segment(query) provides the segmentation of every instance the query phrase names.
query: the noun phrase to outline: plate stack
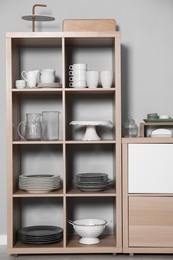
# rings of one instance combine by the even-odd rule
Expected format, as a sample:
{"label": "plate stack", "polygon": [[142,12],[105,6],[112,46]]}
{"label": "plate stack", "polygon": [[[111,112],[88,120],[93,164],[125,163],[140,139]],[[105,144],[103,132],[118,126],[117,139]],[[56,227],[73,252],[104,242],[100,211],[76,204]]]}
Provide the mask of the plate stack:
{"label": "plate stack", "polygon": [[102,173],[80,173],[82,174],[77,174],[75,180],[74,179],[74,184],[79,190],[89,192],[95,192],[104,190],[109,186],[113,184],[113,180],[108,179],[108,174]]}
{"label": "plate stack", "polygon": [[51,174],[36,174],[34,175],[20,175],[19,178],[19,188],[28,192],[40,193],[47,192],[60,188],[60,176],[56,176]]}
{"label": "plate stack", "polygon": [[63,229],[59,227],[53,226],[48,226],[45,225],[41,226],[33,226],[22,228],[19,230],[18,231],[18,241],[23,243],[38,244],[43,244],[54,243],[62,241],[63,237]]}

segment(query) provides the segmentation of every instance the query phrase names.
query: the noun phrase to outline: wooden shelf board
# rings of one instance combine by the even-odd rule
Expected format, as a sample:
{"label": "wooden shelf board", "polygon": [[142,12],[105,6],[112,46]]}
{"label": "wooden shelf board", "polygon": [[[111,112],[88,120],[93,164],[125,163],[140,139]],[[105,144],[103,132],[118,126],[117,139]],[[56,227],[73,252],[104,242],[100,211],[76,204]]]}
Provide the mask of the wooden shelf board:
{"label": "wooden shelf board", "polygon": [[113,88],[92,88],[94,89],[90,88],[65,88],[65,92],[74,93],[74,92],[77,93],[95,93],[99,94],[106,93],[115,93],[115,90],[117,89]]}
{"label": "wooden shelf board", "polygon": [[28,145],[32,144],[36,144],[40,145],[49,144],[53,145],[54,144],[63,144],[63,141],[61,140],[59,141],[13,141],[13,144],[20,144],[18,145],[23,144]]}
{"label": "wooden shelf board", "polygon": [[12,89],[12,93],[19,94],[50,94],[48,93],[52,94],[53,93],[62,94],[62,88],[29,88],[31,89],[27,88],[23,88],[25,89]]}
{"label": "wooden shelf board", "polygon": [[72,46],[77,47],[79,46],[88,48],[89,46],[96,47],[114,47],[114,41],[115,37],[120,37],[120,32],[118,31],[114,31],[116,32],[10,32],[6,33],[6,37],[12,39],[14,44],[20,47],[40,47],[38,48],[45,47],[58,47],[58,48],[62,47],[62,39],[65,38],[65,42],[66,46]]}
{"label": "wooden shelf board", "polygon": [[122,248],[116,247],[116,243],[115,238],[113,235],[104,235],[100,237],[100,243],[95,245],[88,245],[80,244],[79,241],[80,237],[76,235],[75,236],[71,236],[67,243],[67,246],[63,246],[63,241],[57,243],[40,245],[29,244],[25,244],[20,242],[17,242],[13,248],[9,248],[7,249],[9,254],[65,254],[69,253],[74,254],[72,253],[78,254],[85,253],[99,253],[97,254],[103,253],[107,254],[108,253],[120,253],[122,252]]}
{"label": "wooden shelf board", "polygon": [[128,197],[173,197],[173,193],[128,193]]}
{"label": "wooden shelf board", "polygon": [[106,249],[104,248],[113,248],[114,250],[116,249],[116,245],[115,236],[111,235],[106,235],[100,236],[100,242],[99,244],[91,245],[87,245],[81,244],[79,243],[80,237],[77,235],[75,235],[68,238],[70,239],[67,242],[67,247],[79,248],[83,248],[85,251],[92,250],[90,251],[95,250],[99,252],[100,250],[100,253]]}
{"label": "wooden shelf board", "polygon": [[61,189],[59,190],[57,190],[45,193],[30,193],[26,191],[21,190],[17,190],[13,195],[13,197],[62,197],[63,195],[63,190]]}
{"label": "wooden shelf board", "polygon": [[112,188],[104,190],[105,191],[97,192],[83,192],[77,189],[74,188],[72,189],[71,190],[67,192],[66,196],[69,197],[115,197],[116,195],[115,189]]}
{"label": "wooden shelf board", "polygon": [[14,247],[17,248],[46,248],[44,247],[48,248],[63,247],[63,241],[60,242],[47,244],[37,245],[33,244],[29,244],[25,243],[17,242]]}
{"label": "wooden shelf board", "polygon": [[124,143],[131,144],[135,143],[133,144],[144,143],[173,143],[173,138],[171,137],[135,137],[133,138],[122,138],[122,142]]}
{"label": "wooden shelf board", "polygon": [[93,141],[89,141],[75,140],[70,140],[65,142],[68,144],[114,144],[117,142],[114,140],[107,140]]}

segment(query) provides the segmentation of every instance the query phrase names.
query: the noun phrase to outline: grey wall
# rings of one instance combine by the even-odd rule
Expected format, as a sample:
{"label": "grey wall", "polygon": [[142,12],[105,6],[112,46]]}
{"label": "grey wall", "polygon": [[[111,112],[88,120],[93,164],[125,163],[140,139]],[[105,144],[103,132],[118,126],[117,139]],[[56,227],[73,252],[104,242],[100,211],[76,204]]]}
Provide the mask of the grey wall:
{"label": "grey wall", "polygon": [[[154,112],[161,114],[168,114],[173,117],[173,107],[172,103],[173,91],[173,53],[172,49],[173,45],[173,0],[89,0],[85,1],[77,0],[65,0],[61,1],[49,0],[40,1],[48,5],[47,9],[43,8],[38,9],[37,13],[44,13],[55,16],[57,21],[38,25],[36,30],[41,31],[61,31],[63,19],[76,18],[97,18],[104,19],[108,18],[117,20],[118,28],[122,34],[122,100],[123,120],[126,120],[127,115],[131,115],[136,119],[137,123],[141,122],[144,117],[145,119],[147,113]],[[7,198],[6,193],[6,118],[6,90],[5,67],[5,33],[15,31],[31,31],[31,26],[30,22],[23,21],[20,17],[26,14],[30,14],[32,5],[37,2],[30,0],[25,1],[21,0],[0,0],[0,7],[0,77],[1,81],[0,90],[0,120],[1,124],[0,133],[0,144],[1,148],[0,157],[0,235],[5,235],[7,228],[6,220],[7,216],[6,211]]]}

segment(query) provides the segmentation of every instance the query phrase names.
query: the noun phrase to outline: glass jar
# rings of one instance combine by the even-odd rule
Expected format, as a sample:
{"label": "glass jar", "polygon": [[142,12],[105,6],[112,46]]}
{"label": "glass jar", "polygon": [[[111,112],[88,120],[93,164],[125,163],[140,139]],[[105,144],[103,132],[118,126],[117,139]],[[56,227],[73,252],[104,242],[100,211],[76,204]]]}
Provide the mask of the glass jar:
{"label": "glass jar", "polygon": [[124,125],[124,137],[136,137],[138,134],[138,127],[135,122],[135,121],[132,117],[128,117],[128,119],[126,123]]}

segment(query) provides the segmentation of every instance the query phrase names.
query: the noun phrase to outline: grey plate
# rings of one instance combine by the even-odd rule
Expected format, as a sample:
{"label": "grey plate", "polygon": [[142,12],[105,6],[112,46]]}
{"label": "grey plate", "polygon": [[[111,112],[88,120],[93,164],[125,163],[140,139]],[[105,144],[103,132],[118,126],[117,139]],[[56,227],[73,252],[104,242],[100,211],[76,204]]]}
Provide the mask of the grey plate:
{"label": "grey plate", "polygon": [[61,233],[62,233],[63,229],[59,227],[53,226],[49,226],[44,225],[40,226],[31,226],[23,228],[22,227],[19,231],[18,229],[18,234],[23,235],[25,235],[33,237],[38,237],[54,235]]}

